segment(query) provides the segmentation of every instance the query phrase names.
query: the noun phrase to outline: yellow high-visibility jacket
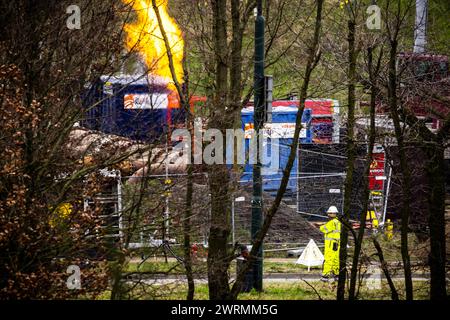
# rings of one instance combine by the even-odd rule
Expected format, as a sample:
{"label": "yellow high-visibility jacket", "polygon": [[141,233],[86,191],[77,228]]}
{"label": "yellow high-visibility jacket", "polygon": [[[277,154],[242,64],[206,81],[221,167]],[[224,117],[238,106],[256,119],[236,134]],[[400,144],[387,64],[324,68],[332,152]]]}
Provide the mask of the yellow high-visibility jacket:
{"label": "yellow high-visibility jacket", "polygon": [[340,241],[341,224],[341,222],[336,218],[334,218],[330,220],[325,224],[320,227],[320,231],[325,234],[325,241],[328,240]]}
{"label": "yellow high-visibility jacket", "polygon": [[378,219],[376,215],[375,211],[371,210],[368,210],[366,216],[366,222],[371,222],[373,228],[378,228],[379,222],[378,224]]}
{"label": "yellow high-visibility jacket", "polygon": [[339,274],[340,266],[339,256],[340,244],[340,240],[341,222],[336,218],[332,218],[334,219],[329,220],[326,224],[321,226],[320,229],[324,234],[324,263],[322,272],[323,276],[327,277],[333,275],[335,276]]}
{"label": "yellow high-visibility jacket", "polygon": [[389,221],[387,221],[385,225],[386,225],[386,231],[393,231],[393,222]]}
{"label": "yellow high-visibility jacket", "polygon": [[388,220],[385,225],[385,235],[388,240],[391,240],[393,237],[393,222],[391,222],[388,218]]}

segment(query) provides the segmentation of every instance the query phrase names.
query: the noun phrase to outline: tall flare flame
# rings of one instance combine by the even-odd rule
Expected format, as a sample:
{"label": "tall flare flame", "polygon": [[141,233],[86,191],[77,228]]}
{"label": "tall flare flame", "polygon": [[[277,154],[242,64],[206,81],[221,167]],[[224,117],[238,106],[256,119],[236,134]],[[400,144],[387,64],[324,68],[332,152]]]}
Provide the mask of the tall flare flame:
{"label": "tall flare flame", "polygon": [[[128,50],[136,50],[140,52],[151,74],[159,76],[165,79],[172,88],[172,75],[170,70],[166,47],[164,41],[158,22],[156,14],[153,9],[151,0],[124,0],[125,3],[131,4],[136,13],[137,17],[136,22],[125,25],[126,36],[125,43]],[[174,19],[170,17],[167,10],[168,0],[157,0],[157,4],[161,18],[163,26],[169,42],[176,76],[180,83],[183,79],[183,69],[182,64],[184,43],[181,31]]]}

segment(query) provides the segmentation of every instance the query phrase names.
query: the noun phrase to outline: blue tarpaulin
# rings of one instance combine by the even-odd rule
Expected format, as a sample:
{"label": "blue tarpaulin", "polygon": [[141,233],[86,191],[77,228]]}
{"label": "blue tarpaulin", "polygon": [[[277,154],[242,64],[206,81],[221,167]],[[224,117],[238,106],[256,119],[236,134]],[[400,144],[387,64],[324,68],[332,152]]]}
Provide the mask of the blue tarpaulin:
{"label": "blue tarpaulin", "polygon": [[[297,105],[287,107],[277,107],[272,110],[272,123],[265,124],[265,129],[271,131],[270,138],[268,138],[264,144],[264,163],[262,168],[263,186],[263,190],[268,191],[274,191],[278,190],[281,182],[282,172],[287,163],[290,151],[290,146],[293,141],[293,136],[298,109]],[[300,136],[300,144],[306,144],[312,143],[311,126],[311,109],[305,109],[302,116],[302,121],[303,127]],[[242,127],[247,134],[253,126],[253,108],[245,108],[242,112]],[[298,154],[291,169],[291,176],[287,187],[290,192],[295,192],[297,188]],[[253,165],[248,163],[245,166],[245,170],[241,178],[241,183],[246,184],[252,183],[252,177]],[[277,146],[279,155],[275,166],[271,161],[277,160],[272,157],[272,151],[277,151]],[[247,135],[246,142],[246,150],[249,149],[249,140]]]}

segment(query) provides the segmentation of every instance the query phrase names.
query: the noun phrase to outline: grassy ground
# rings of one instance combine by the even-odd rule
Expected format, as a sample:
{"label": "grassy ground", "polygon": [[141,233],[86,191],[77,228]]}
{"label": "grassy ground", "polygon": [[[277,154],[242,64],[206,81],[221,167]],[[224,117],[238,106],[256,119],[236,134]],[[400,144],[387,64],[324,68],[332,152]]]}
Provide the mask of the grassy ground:
{"label": "grassy ground", "polygon": [[[242,293],[238,296],[238,300],[335,300],[336,290],[335,285],[319,282],[307,282],[300,281],[295,283],[265,282],[263,292],[260,293],[255,291],[247,293]],[[130,296],[134,299],[149,300],[182,300],[186,299],[186,284],[172,284],[161,286],[148,286],[144,288],[135,288]],[[358,299],[363,300],[391,300],[390,291],[386,282],[383,281],[380,288],[370,288],[365,282],[361,285]],[[422,300],[429,299],[428,285],[426,282],[414,281],[415,300]],[[194,300],[208,300],[208,288],[206,284],[196,284]],[[401,281],[394,281],[400,296],[400,299],[404,299],[404,292]],[[111,293],[107,291],[98,299],[109,299]]]}
{"label": "grassy ground", "polygon": [[[149,260],[141,264],[133,261],[128,264],[127,272],[135,272],[156,273],[176,275],[180,275],[185,274],[185,270],[183,266],[177,262],[172,260],[167,263],[159,259],[157,260]],[[290,259],[283,259],[283,261],[270,261],[273,259],[265,259],[263,269],[265,274],[270,273],[300,273],[307,272],[308,267],[299,264],[295,264],[296,258],[292,258]],[[197,261],[194,265],[194,273],[199,275],[204,274],[206,275],[207,266],[205,261]],[[236,263],[232,262],[229,272],[233,275],[236,271]],[[320,273],[321,268],[317,267],[316,268],[312,267],[310,273]]]}
{"label": "grassy ground", "polygon": [[[392,263],[393,262],[402,261],[401,252],[400,250],[401,246],[401,240],[400,235],[397,231],[392,240],[388,240],[381,234],[376,236],[383,251],[383,253],[385,260]],[[408,233],[408,244],[410,256],[412,261],[419,261],[423,260],[426,255],[425,253],[430,245],[427,243],[420,243],[417,239],[416,235],[412,233]],[[366,234],[364,239],[362,248],[363,252],[366,256],[373,256],[376,252],[376,251],[372,242],[371,236]],[[349,250],[349,254],[353,254],[353,245]]]}
{"label": "grassy ground", "polygon": [[[335,286],[326,283],[318,282],[309,282],[309,285],[303,281],[295,284],[279,283],[266,283],[264,286],[264,292],[260,293],[256,292],[244,293],[239,296],[239,299],[258,300],[268,300],[272,299],[277,300],[316,300],[320,299],[329,300],[334,300],[336,293]],[[390,300],[390,292],[386,282],[382,282],[380,289],[371,289],[366,285],[361,286],[359,298],[366,300]],[[428,299],[428,287],[422,282],[416,282],[416,299]],[[401,283],[397,281],[396,286],[400,287]]]}
{"label": "grassy ground", "polygon": [[[154,258],[153,257],[140,264],[140,258],[132,259],[128,265],[127,272],[134,272],[166,273],[176,275],[184,274],[186,270],[174,258],[170,258],[167,264],[162,257]],[[264,273],[301,273],[306,272],[307,267],[300,265],[294,263],[297,258],[286,258],[285,252],[277,256],[269,255],[265,256],[264,265]],[[393,273],[401,269],[400,236],[396,235],[391,241],[387,241],[381,234],[378,239],[383,250],[384,257]],[[409,242],[411,261],[415,264],[424,262],[424,258],[427,244],[419,243],[414,234],[409,234]],[[374,255],[376,252],[371,239],[368,237],[363,241],[362,254],[371,261],[378,262],[378,258]],[[207,267],[205,258],[194,260],[194,274],[206,274]],[[233,275],[236,271],[236,263],[232,262],[229,272]],[[353,253],[353,245],[349,249],[349,264]],[[320,272],[320,268],[312,268],[310,273],[316,273]],[[423,270],[422,265],[418,268]]]}
{"label": "grassy ground", "polygon": [[[251,300],[304,300],[335,299],[335,286],[330,284],[319,282],[307,282],[299,280],[290,282],[281,282],[265,281],[263,293],[254,292],[242,293],[238,299]],[[146,285],[134,288],[129,298],[136,299],[185,299],[186,293],[186,284],[179,282],[164,285],[156,284]],[[152,257],[140,265],[140,258],[135,258],[130,261],[127,267],[127,272],[137,272],[156,273],[172,275],[185,275],[184,267],[171,257],[167,263],[160,257]],[[296,257],[286,258],[285,252],[277,256],[265,257],[264,264],[264,274],[277,273],[307,273],[307,267],[295,263]],[[391,275],[403,273],[402,269],[400,249],[400,238],[398,234],[391,241],[387,241],[383,236],[379,234],[378,239],[382,247],[385,258],[388,262]],[[380,288],[371,288],[364,283],[360,287],[359,299],[390,300],[390,293],[387,283],[383,280]],[[423,262],[424,252],[427,245],[419,243],[412,233],[409,239],[411,261],[418,263]],[[368,236],[364,241],[362,252],[364,259],[379,262],[371,240]],[[428,299],[429,284],[425,281],[415,281],[414,285],[415,291],[415,299]],[[206,259],[199,258],[194,261],[194,275],[205,280],[207,272]],[[196,284],[195,299],[208,299],[208,288],[205,283]],[[402,281],[394,280],[401,299],[404,298]],[[233,262],[229,270],[230,275],[235,275],[237,263]],[[417,274],[428,270],[422,266],[412,271]],[[310,274],[317,274],[322,272],[320,268],[311,268]],[[350,264],[353,250],[352,244],[349,250],[349,262]],[[109,293],[105,292],[100,298],[109,299]],[[361,267],[363,273],[366,267]]]}
{"label": "grassy ground", "polygon": [[[264,281],[264,290],[261,294],[257,292],[243,293],[238,298],[245,300],[302,300],[335,299],[335,285],[314,281],[307,282],[299,280],[288,282]],[[168,284],[164,284],[148,282],[132,289],[130,293],[126,295],[123,299],[153,299],[170,300],[179,299],[184,300],[186,296],[186,284],[179,280],[175,280]],[[169,258],[167,264],[162,257],[152,257],[140,265],[141,259],[137,257],[128,262],[127,272],[138,272],[155,273],[171,275],[185,275],[184,267],[173,258]],[[295,264],[296,257],[286,258],[286,253],[273,257],[265,257],[264,264],[264,274],[283,273],[287,274],[298,273],[307,273],[307,267]],[[392,275],[403,273],[401,261],[399,234],[393,240],[388,241],[379,235],[378,239],[382,247],[385,258],[389,263],[389,268]],[[370,288],[364,281],[360,287],[359,299],[368,300],[391,300],[390,293],[386,280],[382,280],[380,288]],[[411,259],[417,263],[423,262],[425,244],[420,244],[414,235],[410,235],[409,240]],[[414,281],[415,299],[429,299],[429,284],[425,281]],[[364,258],[379,262],[378,258],[373,255],[375,251],[371,240],[369,236],[364,240],[362,253]],[[194,276],[206,280],[206,259],[199,258],[194,261]],[[197,283],[195,290],[195,299],[201,300],[208,299],[208,288],[206,283]],[[399,293],[400,299],[404,298],[403,281],[395,280],[395,284]],[[233,262],[229,270],[230,275],[235,275],[237,263]],[[427,268],[420,266],[412,271],[416,274],[425,271],[426,273]],[[310,274],[321,274],[321,267],[311,269]],[[110,292],[105,292],[99,299],[109,299]],[[349,247],[349,263],[351,260],[353,246]],[[360,270],[364,272],[365,266]]]}

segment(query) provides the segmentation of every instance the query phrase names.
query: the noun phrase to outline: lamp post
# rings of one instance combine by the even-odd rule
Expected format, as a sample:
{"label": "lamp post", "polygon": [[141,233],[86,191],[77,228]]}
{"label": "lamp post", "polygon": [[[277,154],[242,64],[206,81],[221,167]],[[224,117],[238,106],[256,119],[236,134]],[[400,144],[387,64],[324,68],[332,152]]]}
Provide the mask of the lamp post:
{"label": "lamp post", "polygon": [[[262,186],[260,150],[259,149],[263,147],[260,143],[259,132],[263,125],[264,115],[264,33],[265,20],[262,14],[262,0],[257,0],[257,15],[255,21],[255,45],[254,68],[254,126],[257,150],[256,159],[256,164],[253,165],[253,183],[252,206],[251,233],[252,241],[254,241],[258,232],[260,231],[263,222],[262,211],[263,206],[262,201]],[[253,265],[252,271],[253,275],[252,280],[252,287],[258,291],[262,291],[263,256],[262,244]]]}
{"label": "lamp post", "polygon": [[235,198],[233,196],[232,207],[232,243],[234,246],[235,242],[235,202],[241,202],[245,201],[245,197],[241,197]]}

